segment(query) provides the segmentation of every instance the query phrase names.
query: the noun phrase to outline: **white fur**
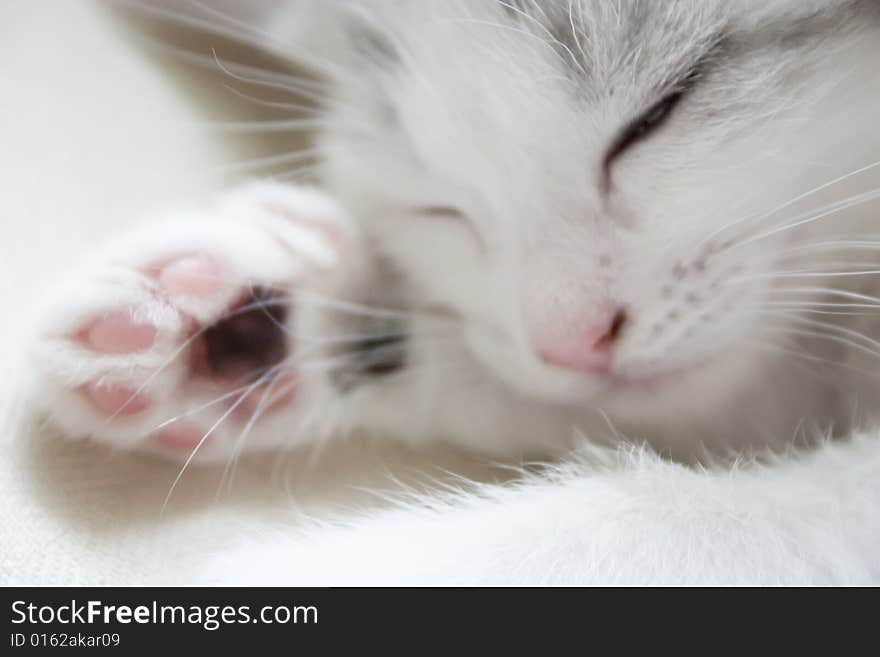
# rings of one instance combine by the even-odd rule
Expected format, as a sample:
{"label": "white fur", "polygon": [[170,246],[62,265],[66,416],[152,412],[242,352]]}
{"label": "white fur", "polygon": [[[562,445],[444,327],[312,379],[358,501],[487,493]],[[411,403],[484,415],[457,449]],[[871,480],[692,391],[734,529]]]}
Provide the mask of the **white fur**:
{"label": "white fur", "polygon": [[783,459],[768,465],[746,465],[729,470],[695,471],[639,450],[603,454],[588,450],[579,459],[549,476],[532,477],[517,486],[473,487],[445,496],[400,500],[396,508],[330,525],[317,523],[311,531],[262,530],[216,558],[206,574],[206,581],[250,585],[601,585],[856,585],[878,581],[876,518],[880,510],[879,453],[874,435],[856,438],[846,444],[826,444],[818,454]]}
{"label": "white fur", "polygon": [[[573,44],[554,43],[539,10],[515,20],[498,4],[458,0],[446,3],[279,3],[264,45],[317,69],[331,84],[320,148],[323,179],[345,210],[307,190],[266,183],[231,191],[213,211],[180,211],[167,223],[149,223],[109,248],[48,311],[38,351],[43,369],[43,404],[69,432],[153,450],[150,434],[160,422],[205,401],[172,394],[186,371],[179,362],[152,376],[181,341],[181,312],[209,325],[230,300],[188,307],[185,300],[157,300],[142,276],[143,267],[183,249],[211,253],[234,265],[239,285],[282,282],[290,289],[412,309],[408,371],[341,396],[322,376],[309,377],[295,407],[254,425],[247,447],[288,446],[365,431],[420,445],[439,440],[501,458],[559,456],[584,434],[593,442],[643,441],[684,461],[700,461],[706,448],[721,452],[785,446],[800,429],[848,428],[877,407],[873,369],[876,322],[834,315],[831,340],[805,334],[820,328],[811,314],[781,313],[778,300],[819,304],[876,295],[876,278],[821,276],[831,268],[865,269],[859,251],[824,259],[789,250],[845,238],[870,240],[877,206],[868,202],[813,218],[813,211],[876,189],[880,95],[873,69],[880,51],[879,23],[844,19],[790,50],[758,48],[728,59],[703,79],[666,126],[613,164],[611,192],[601,186],[603,154],[622,126],[657,101],[659,92],[721,26],[749,40],[769,23],[794,25],[814,10],[832,17],[851,11],[843,2],[679,3],[648,11],[646,39],[637,49],[628,41],[627,2],[572,4]],[[452,501],[425,500],[306,537],[265,537],[226,556],[212,572],[243,583],[411,583],[864,582],[876,577],[877,446],[869,436],[758,467],[694,471],[636,450],[597,467],[576,461],[557,476],[530,478],[519,486],[468,491]],[[572,340],[582,323],[605,306],[626,306],[632,319],[617,348],[614,383],[552,367],[539,358],[537,344]],[[124,302],[159,324],[162,338],[154,349],[133,359],[83,357],[68,340],[73,330],[103,308]],[[134,424],[109,424],[68,390],[94,378],[150,383],[166,399]],[[311,230],[264,216],[267,199],[306,219],[342,227],[354,243],[339,251]],[[369,62],[343,27],[356,23],[397,53],[396,63]],[[293,338],[333,328],[323,309],[297,298]],[[227,458],[240,448],[233,429],[197,458]],[[405,282],[382,287],[378,262],[389,262]],[[816,375],[795,351],[840,367]],[[451,206],[461,212],[452,219],[427,216],[417,208]],[[346,546],[357,535],[357,555]]]}

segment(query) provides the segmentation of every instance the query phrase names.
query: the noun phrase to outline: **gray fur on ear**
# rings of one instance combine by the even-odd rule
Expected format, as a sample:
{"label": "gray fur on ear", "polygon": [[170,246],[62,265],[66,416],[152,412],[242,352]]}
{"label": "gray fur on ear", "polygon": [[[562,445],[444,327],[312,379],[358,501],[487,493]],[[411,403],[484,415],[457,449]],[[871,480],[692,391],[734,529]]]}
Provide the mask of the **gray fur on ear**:
{"label": "gray fur on ear", "polygon": [[175,16],[191,18],[241,34],[250,45],[321,73],[325,73],[328,62],[340,62],[352,49],[346,26],[359,21],[355,18],[360,12],[359,2],[338,0],[147,0],[144,4]]}
{"label": "gray fur on ear", "polygon": [[355,57],[361,43],[374,43],[379,39],[368,35],[382,33],[369,29],[369,21],[374,19],[360,11],[360,3],[335,0],[296,0],[292,2],[274,2],[274,8],[261,15],[262,24],[261,29],[268,34],[267,47],[273,52],[319,73],[326,73],[328,64],[350,64],[351,58]]}

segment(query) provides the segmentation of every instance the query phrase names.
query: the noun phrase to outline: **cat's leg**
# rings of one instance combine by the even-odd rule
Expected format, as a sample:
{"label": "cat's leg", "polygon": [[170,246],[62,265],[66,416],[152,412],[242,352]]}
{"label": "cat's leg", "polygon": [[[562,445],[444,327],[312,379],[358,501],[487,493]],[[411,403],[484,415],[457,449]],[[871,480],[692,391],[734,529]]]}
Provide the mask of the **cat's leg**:
{"label": "cat's leg", "polygon": [[174,211],[140,225],[103,249],[94,263],[74,273],[55,292],[43,315],[31,363],[38,376],[31,397],[68,436],[86,436],[117,447],[149,450],[181,458],[218,459],[245,448],[270,447],[294,440],[309,419],[329,420],[321,406],[328,399],[318,306],[306,298],[337,294],[351,277],[364,277],[365,260],[356,231],[339,206],[318,192],[270,183],[251,183],[222,197],[209,209]]}
{"label": "cat's leg", "polygon": [[593,453],[548,478],[535,477],[516,486],[480,486],[451,495],[444,492],[419,504],[410,497],[400,506],[297,532],[248,528],[234,544],[208,561],[201,581],[240,585],[713,585],[863,585],[880,583],[880,441],[875,433],[844,442],[826,444],[813,453],[779,459],[774,464],[698,470],[667,462],[649,453],[627,451],[607,457]]}

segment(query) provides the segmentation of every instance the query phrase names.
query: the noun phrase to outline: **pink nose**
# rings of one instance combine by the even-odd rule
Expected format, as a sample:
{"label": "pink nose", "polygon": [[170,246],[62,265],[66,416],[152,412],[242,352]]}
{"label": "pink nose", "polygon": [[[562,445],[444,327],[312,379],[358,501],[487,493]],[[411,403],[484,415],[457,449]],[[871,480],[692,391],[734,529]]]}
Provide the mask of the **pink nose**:
{"label": "pink nose", "polygon": [[538,346],[538,353],[543,360],[555,366],[591,375],[606,374],[610,371],[613,359],[615,345],[628,318],[624,310],[619,310],[604,321],[589,325],[570,338],[558,339]]}

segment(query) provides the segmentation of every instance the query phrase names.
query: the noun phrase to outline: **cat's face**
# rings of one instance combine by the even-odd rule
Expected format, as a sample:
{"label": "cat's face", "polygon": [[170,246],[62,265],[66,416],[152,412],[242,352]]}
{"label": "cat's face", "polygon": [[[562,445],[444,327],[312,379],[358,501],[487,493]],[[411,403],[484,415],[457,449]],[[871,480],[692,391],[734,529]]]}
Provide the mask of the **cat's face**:
{"label": "cat's face", "polygon": [[459,0],[446,3],[395,2],[387,15],[368,3],[364,21],[349,30],[352,48],[326,138],[329,177],[356,202],[374,209],[368,216],[380,247],[432,302],[459,313],[475,355],[511,385],[558,401],[623,400],[690,381],[705,389],[730,387],[764,352],[783,317],[769,312],[780,288],[791,283],[774,274],[797,268],[796,247],[827,231],[827,223],[810,221],[795,229],[781,229],[840,196],[800,195],[876,159],[879,136],[866,140],[878,96],[859,67],[867,52],[877,54],[876,3],[831,1],[723,2],[718,0],[497,2]]}

